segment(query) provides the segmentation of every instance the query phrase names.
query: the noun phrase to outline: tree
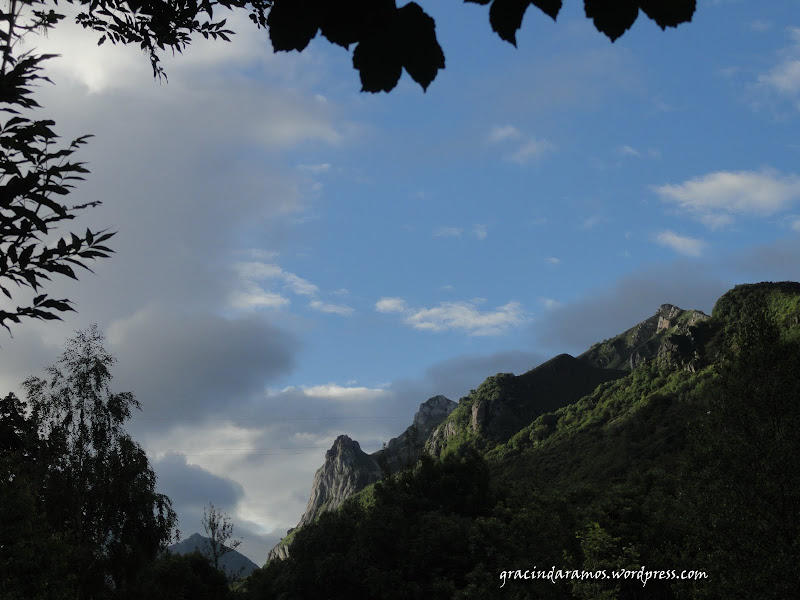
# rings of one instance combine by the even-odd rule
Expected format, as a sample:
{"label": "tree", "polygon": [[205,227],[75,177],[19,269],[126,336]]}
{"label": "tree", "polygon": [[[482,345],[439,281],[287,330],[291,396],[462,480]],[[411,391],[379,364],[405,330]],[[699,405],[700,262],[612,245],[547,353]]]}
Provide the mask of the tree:
{"label": "tree", "polygon": [[[44,3],[39,0],[10,0],[8,11],[0,11],[0,39],[2,54],[0,72],[0,109],[8,118],[0,124],[0,268],[0,290],[10,299],[14,299],[5,281],[37,291],[50,274],[55,273],[77,279],[71,264],[90,270],[83,260],[107,257],[112,250],[103,245],[114,233],[86,231],[82,236],[70,233],[70,239],[47,240],[59,222],[73,219],[81,210],[99,205],[99,201],[71,206],[56,201],[55,197],[69,194],[75,181],[81,180],[88,171],[81,162],[70,162],[69,158],[91,136],[81,136],[65,148],[57,149],[52,147],[58,137],[53,130],[54,120],[30,120],[20,113],[40,106],[30,96],[32,87],[37,80],[51,81],[40,74],[42,62],[53,55],[35,55],[28,52],[16,58],[12,53],[13,48],[26,34],[39,29],[47,31],[64,17],[51,11],[34,10],[34,6]],[[34,297],[30,306],[17,307],[15,311],[0,310],[0,324],[10,332],[7,321],[19,323],[22,317],[46,320],[61,319],[53,311],[74,311],[67,299],[49,299],[45,293]],[[22,14],[26,8],[31,10],[30,16]]]}
{"label": "tree", "polygon": [[800,372],[797,367],[800,356],[800,344],[780,329],[755,296],[751,295],[738,309],[738,318],[727,337],[729,348],[723,357],[716,376],[701,392],[708,409],[692,431],[692,451],[682,502],[691,533],[685,545],[687,563],[707,566],[710,580],[693,584],[693,598],[735,597],[782,598],[796,597],[800,568],[796,559],[800,550],[800,472],[796,467],[800,458]]}
{"label": "tree", "polygon": [[[216,569],[220,569],[219,561],[221,557],[239,547],[243,541],[233,539],[233,530],[234,526],[228,515],[216,507],[210,502],[208,508],[204,508],[202,524],[207,537],[210,554],[210,559]],[[241,569],[239,573],[228,572],[223,568],[230,582],[235,581],[241,574]]]}
{"label": "tree", "polygon": [[110,368],[116,360],[103,348],[103,334],[94,325],[69,341],[57,364],[46,369],[50,380],[32,377],[23,382],[33,420],[45,450],[40,454],[46,468],[37,484],[42,510],[50,530],[61,534],[72,546],[69,558],[69,571],[76,579],[64,583],[71,597],[81,599],[115,594],[123,598],[139,572],[170,542],[177,519],[169,498],[155,491],[156,478],[144,451],[124,430],[124,423],[139,405],[131,392],[112,393]]}
{"label": "tree", "polygon": [[[163,76],[157,52],[167,49],[180,52],[189,45],[191,33],[228,41],[233,32],[223,28],[227,20],[213,22],[215,7],[248,10],[250,19],[257,27],[267,29],[275,51],[303,50],[319,32],[332,43],[347,49],[354,44],[353,65],[360,75],[363,92],[389,91],[395,87],[404,69],[425,90],[445,65],[444,54],[436,37],[434,20],[414,1],[398,7],[395,0],[171,0],[67,0],[88,9],[76,17],[78,23],[101,34],[98,43],[136,43],[148,54],[155,75]],[[584,0],[585,13],[598,30],[614,41],[633,25],[641,11],[664,29],[690,21],[696,8],[696,0]],[[516,33],[529,6],[533,5],[555,20],[562,6],[562,0],[464,0],[483,5],[490,4],[489,21],[492,28],[502,39],[516,45]]]}

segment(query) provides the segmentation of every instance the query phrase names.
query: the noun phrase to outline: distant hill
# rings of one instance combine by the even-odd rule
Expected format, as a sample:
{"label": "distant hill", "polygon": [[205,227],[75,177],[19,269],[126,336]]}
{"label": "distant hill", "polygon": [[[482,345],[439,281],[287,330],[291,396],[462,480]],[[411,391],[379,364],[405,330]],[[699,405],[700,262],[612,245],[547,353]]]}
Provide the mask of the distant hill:
{"label": "distant hill", "polygon": [[[248,558],[235,550],[232,549],[221,557],[219,562],[222,569],[226,574],[237,573],[239,579],[247,576],[258,568],[256,564]],[[211,557],[209,539],[197,533],[193,533],[190,537],[168,547],[170,551],[181,555],[190,554],[195,551],[199,551],[206,556]]]}

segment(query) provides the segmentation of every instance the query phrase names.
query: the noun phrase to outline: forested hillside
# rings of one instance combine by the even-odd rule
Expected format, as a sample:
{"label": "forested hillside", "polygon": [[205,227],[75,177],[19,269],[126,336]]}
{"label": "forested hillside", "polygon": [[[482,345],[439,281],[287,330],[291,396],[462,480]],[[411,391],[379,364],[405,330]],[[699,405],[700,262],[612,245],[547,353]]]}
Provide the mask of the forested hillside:
{"label": "forested hillside", "polygon": [[[800,473],[792,467],[800,458],[800,326],[800,284],[740,285],[718,300],[711,318],[688,329],[622,378],[602,383],[577,402],[537,417],[502,444],[480,435],[455,437],[439,461],[427,455],[413,468],[376,484],[295,534],[289,560],[271,562],[251,576],[243,592],[246,598],[600,598],[798,598],[800,534]],[[461,404],[469,407],[510,390],[502,390],[502,379],[491,378]],[[566,571],[606,572],[609,579],[569,579]],[[611,579],[611,572],[623,569],[654,574],[625,579]],[[554,579],[530,579],[532,571],[551,571]],[[691,571],[705,572],[701,579],[680,579]]]}

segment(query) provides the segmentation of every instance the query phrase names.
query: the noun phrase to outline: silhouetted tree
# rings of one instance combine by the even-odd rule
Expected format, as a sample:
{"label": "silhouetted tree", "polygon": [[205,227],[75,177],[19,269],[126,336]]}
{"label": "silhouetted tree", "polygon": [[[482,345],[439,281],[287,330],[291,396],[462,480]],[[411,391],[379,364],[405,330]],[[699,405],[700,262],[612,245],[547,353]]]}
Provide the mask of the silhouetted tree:
{"label": "silhouetted tree", "polygon": [[[389,91],[395,87],[403,69],[425,90],[445,64],[444,54],[436,37],[434,20],[414,1],[398,7],[396,0],[170,0],[67,0],[87,9],[76,17],[78,23],[101,34],[98,45],[109,39],[112,43],[137,44],[149,55],[154,74],[163,75],[157,52],[167,49],[180,52],[190,43],[190,35],[195,33],[228,41],[233,32],[223,28],[227,20],[214,21],[216,7],[247,10],[252,23],[267,29],[275,51],[303,50],[319,32],[332,43],[347,49],[354,45],[352,64],[360,73],[363,91]],[[664,29],[692,20],[697,0],[584,0],[585,13],[598,30],[614,41],[631,27],[641,11]],[[504,40],[516,45],[516,33],[529,6],[534,6],[555,20],[562,6],[562,0],[465,0],[489,6],[489,25]],[[31,0],[13,0],[26,3]]]}
{"label": "silhouetted tree", "polygon": [[[235,549],[241,545],[242,541],[233,538],[233,532],[234,526],[228,515],[216,507],[210,502],[208,508],[204,508],[204,512],[202,524],[208,540],[211,562],[216,569],[220,569],[219,562],[221,557]],[[228,579],[232,581],[236,580],[242,573],[226,573]]]}
{"label": "silhouetted tree", "polygon": [[[11,50],[28,32],[51,29],[63,16],[33,8],[44,3],[37,0],[9,0],[7,10],[0,10],[0,49],[2,56],[0,67],[0,110],[6,118],[0,124],[0,259],[0,290],[9,299],[13,299],[8,284],[13,282],[18,287],[30,287],[35,293],[53,273],[77,279],[71,264],[90,270],[83,261],[107,256],[112,250],[102,245],[113,233],[87,231],[81,236],[70,233],[70,239],[51,237],[55,229],[62,221],[73,219],[81,210],[99,205],[99,201],[69,206],[55,199],[70,193],[74,181],[82,180],[87,170],[81,162],[70,162],[69,158],[91,136],[81,136],[65,148],[53,148],[58,136],[53,132],[54,120],[30,120],[21,113],[39,106],[31,97],[31,88],[37,80],[50,80],[40,74],[42,62],[54,55],[35,55],[29,52],[16,57]],[[9,322],[19,323],[22,317],[49,320],[61,320],[53,311],[73,311],[68,299],[54,300],[42,294],[34,297],[29,306],[17,306],[15,310],[0,310],[0,324],[10,332]]]}
{"label": "silhouetted tree", "polygon": [[94,325],[68,342],[58,364],[47,368],[49,379],[30,377],[23,384],[43,449],[38,460],[44,464],[36,490],[50,531],[57,532],[72,545],[67,559],[72,578],[61,583],[72,598],[96,598],[113,593],[123,596],[142,568],[153,559],[171,540],[177,518],[169,499],[155,490],[156,478],[144,451],[124,430],[124,423],[139,404],[130,392],[112,393],[110,368],[116,360],[103,347],[104,336]]}

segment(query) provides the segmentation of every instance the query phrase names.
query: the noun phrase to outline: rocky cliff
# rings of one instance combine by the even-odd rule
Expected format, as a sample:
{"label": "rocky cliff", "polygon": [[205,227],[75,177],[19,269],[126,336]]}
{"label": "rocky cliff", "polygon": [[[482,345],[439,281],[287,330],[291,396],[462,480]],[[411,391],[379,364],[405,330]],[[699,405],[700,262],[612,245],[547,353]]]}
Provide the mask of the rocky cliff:
{"label": "rocky cliff", "polygon": [[593,390],[602,383],[624,376],[626,372],[616,369],[605,369],[592,365],[563,353],[519,376],[508,373],[496,375],[488,378],[467,397],[462,399],[458,407],[431,435],[426,444],[427,452],[438,457],[448,448],[454,448],[464,441],[471,440],[482,445],[503,443],[541,414],[551,411],[576,401]]}
{"label": "rocky cliff", "polygon": [[412,424],[399,436],[390,440],[383,449],[376,452],[371,455],[382,467],[394,473],[408,465],[414,465],[423,452],[426,442],[432,433],[458,405],[444,396],[438,395],[421,404],[415,416]]}
{"label": "rocky cliff", "polygon": [[363,452],[357,442],[345,435],[337,437],[332,447],[326,452],[324,464],[316,472],[306,510],[297,526],[287,531],[287,536],[269,552],[267,562],[276,558],[285,559],[290,554],[288,549],[294,530],[317,519],[323,512],[336,509],[348,498],[382,477],[384,470],[394,472],[417,461],[431,432],[456,408],[458,404],[440,395],[431,398],[420,405],[411,425],[399,436],[390,440],[383,449],[370,455]]}
{"label": "rocky cliff", "polygon": [[317,470],[313,480],[311,493],[306,510],[297,526],[315,521],[323,511],[336,509],[346,499],[381,477],[381,469],[375,459],[361,450],[359,443],[345,435],[340,435],[334,442],[333,446],[326,452],[324,464]]}
{"label": "rocky cliff", "polygon": [[702,332],[701,324],[708,320],[709,316],[698,310],[685,310],[670,304],[663,304],[654,315],[619,335],[594,345],[576,358],[597,367],[622,369],[629,371],[647,361],[658,357],[662,360],[675,361],[693,371],[695,365],[691,362],[699,357],[693,353],[701,346],[697,338]]}

